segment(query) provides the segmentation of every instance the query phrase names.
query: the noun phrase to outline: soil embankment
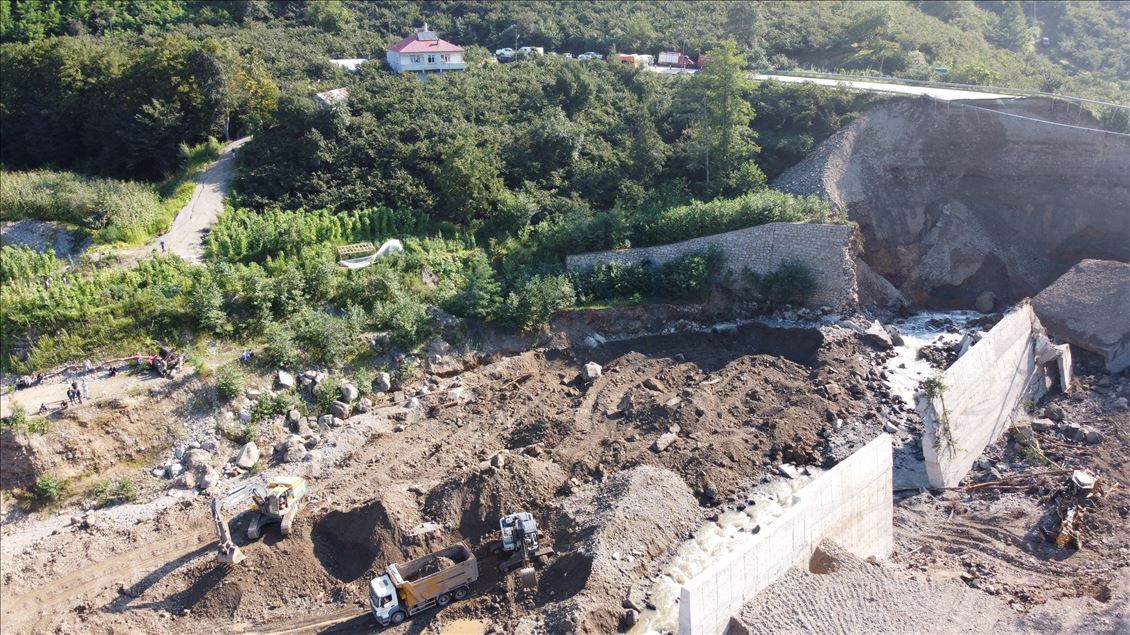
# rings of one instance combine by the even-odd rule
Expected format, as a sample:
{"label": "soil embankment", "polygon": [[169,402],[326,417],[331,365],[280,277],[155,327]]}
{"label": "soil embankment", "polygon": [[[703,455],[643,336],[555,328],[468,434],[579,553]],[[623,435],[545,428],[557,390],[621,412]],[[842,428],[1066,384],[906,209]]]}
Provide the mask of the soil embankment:
{"label": "soil embankment", "polygon": [[924,100],[894,100],[872,107],[855,122],[821,145],[810,157],[781,176],[774,185],[788,191],[825,194],[862,229],[865,261],[918,305],[936,308],[972,308],[981,294],[992,293],[998,306],[1037,293],[1084,257],[1130,262],[1130,136],[1100,131],[1094,118],[1074,105],[1047,99],[1022,99],[946,103]]}

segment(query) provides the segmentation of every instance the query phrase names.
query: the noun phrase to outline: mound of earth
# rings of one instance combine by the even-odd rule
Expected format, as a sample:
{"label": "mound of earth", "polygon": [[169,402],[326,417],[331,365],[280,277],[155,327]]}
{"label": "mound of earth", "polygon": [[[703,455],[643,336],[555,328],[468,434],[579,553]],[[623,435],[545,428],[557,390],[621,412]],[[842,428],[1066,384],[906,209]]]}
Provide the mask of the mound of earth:
{"label": "mound of earth", "polygon": [[864,258],[874,271],[888,279],[916,304],[938,308],[972,308],[978,296],[989,291],[1005,304],[1037,293],[1083,257],[1130,261],[1130,219],[1125,203],[1130,197],[1130,137],[1102,132],[1092,116],[1070,104],[1042,98],[949,103],[924,100],[892,100],[876,105],[823,144],[811,156],[776,179],[775,186],[788,191],[826,195],[860,227],[864,241]]}
{"label": "mound of earth", "polygon": [[84,237],[60,223],[30,219],[24,219],[17,221],[0,224],[0,245],[25,245],[42,252],[53,250],[56,256],[63,259],[80,256],[92,243],[91,237]]}
{"label": "mound of earth", "polygon": [[558,557],[541,575],[542,584],[538,592],[539,600],[568,599],[562,602],[547,605],[540,615],[548,632],[608,633],[616,631],[620,620],[620,607],[635,581],[647,574],[646,563],[669,555],[703,520],[704,515],[690,490],[677,474],[662,468],[642,466],[621,472],[601,483],[582,488],[549,514],[548,527],[553,528]]}
{"label": "mound of earth", "polygon": [[424,502],[423,511],[427,517],[456,529],[463,537],[476,539],[489,532],[497,531],[499,518],[520,511],[531,511],[535,513],[554,499],[555,493],[568,478],[557,464],[519,454],[501,453],[493,464],[488,464],[468,476],[449,479],[432,489]]}
{"label": "mound of earth", "polygon": [[1111,261],[1083,260],[1032,299],[1033,308],[1040,320],[1051,334],[1078,347],[1101,355],[1109,372],[1116,373],[1130,366],[1130,321],[1127,317],[1130,312],[1130,264]]}

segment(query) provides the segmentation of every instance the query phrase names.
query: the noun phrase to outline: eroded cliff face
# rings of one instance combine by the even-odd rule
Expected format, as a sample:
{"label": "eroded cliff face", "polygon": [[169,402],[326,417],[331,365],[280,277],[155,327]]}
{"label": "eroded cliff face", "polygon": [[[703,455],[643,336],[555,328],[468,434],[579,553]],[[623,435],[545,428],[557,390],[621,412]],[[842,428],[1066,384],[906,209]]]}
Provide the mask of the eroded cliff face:
{"label": "eroded cliff face", "polygon": [[817,149],[813,155],[781,176],[774,185],[788,191],[825,194],[861,228],[865,261],[920,306],[939,308],[970,308],[986,290],[1004,303],[1037,293],[1082,258],[1130,261],[1130,137],[1097,131],[1095,119],[1075,106],[1042,98],[968,102],[997,112],[927,100],[898,100],[877,105]]}

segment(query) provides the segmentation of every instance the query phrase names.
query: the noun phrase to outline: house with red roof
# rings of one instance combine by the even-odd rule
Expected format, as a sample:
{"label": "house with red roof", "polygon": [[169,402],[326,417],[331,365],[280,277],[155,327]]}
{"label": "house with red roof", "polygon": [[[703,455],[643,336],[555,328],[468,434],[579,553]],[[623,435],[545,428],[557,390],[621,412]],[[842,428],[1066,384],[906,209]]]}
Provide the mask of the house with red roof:
{"label": "house with red roof", "polygon": [[387,61],[392,70],[397,73],[422,73],[466,70],[463,58],[464,49],[456,45],[438,38],[437,34],[429,29],[426,22],[422,28],[417,28],[414,33],[387,49]]}

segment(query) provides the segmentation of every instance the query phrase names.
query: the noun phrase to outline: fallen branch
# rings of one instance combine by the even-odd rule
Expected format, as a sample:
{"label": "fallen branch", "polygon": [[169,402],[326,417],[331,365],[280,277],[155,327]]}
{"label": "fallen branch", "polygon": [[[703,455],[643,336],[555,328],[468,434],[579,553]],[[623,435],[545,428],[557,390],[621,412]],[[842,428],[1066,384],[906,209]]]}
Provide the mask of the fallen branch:
{"label": "fallen branch", "polygon": [[1040,476],[1055,476],[1068,474],[1072,470],[1062,469],[1048,471],[1016,475],[996,480],[971,485],[963,487],[967,491],[1010,483],[1022,479],[1028,479]]}
{"label": "fallen branch", "polygon": [[498,390],[502,391],[506,391],[511,387],[520,383],[523,383],[532,377],[534,373],[528,373],[518,377],[504,385]]}

